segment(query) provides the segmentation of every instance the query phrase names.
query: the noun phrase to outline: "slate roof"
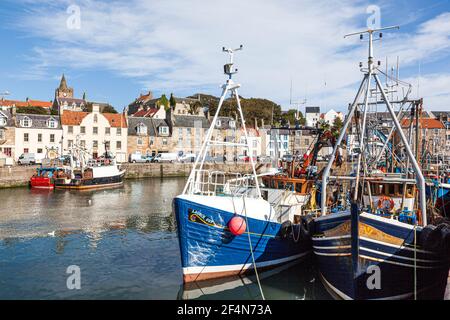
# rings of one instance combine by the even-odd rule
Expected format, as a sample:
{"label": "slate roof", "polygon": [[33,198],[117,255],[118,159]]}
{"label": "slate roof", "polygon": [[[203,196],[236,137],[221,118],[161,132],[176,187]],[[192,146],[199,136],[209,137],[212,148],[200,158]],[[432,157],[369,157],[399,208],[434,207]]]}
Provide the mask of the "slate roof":
{"label": "slate roof", "polygon": [[197,121],[201,121],[202,128],[209,128],[209,122],[207,118],[202,116],[196,116],[188,115],[190,116],[184,115],[174,115],[172,116],[173,126],[176,127],[189,127],[194,128]]}
{"label": "slate roof", "polygon": [[131,136],[135,136],[137,135],[136,128],[140,123],[144,124],[147,128],[147,134],[150,136],[158,136],[157,129],[161,126],[168,126],[166,120],[162,119],[155,119],[147,117],[128,117],[128,135]]}
{"label": "slate roof", "polygon": [[[220,120],[221,124],[220,126],[215,126],[216,129],[226,130],[231,129],[235,129],[237,126],[235,119],[231,117],[220,116],[216,119],[219,120]],[[235,127],[230,127],[230,121],[234,121],[235,123]]]}
{"label": "slate roof", "polygon": [[[58,120],[58,116],[50,115],[27,114],[26,114],[18,113],[16,115],[16,121],[17,127],[22,127],[20,124],[23,119],[27,117],[32,120],[32,124],[30,128],[43,129],[52,129],[56,130],[61,129],[61,124],[59,118]],[[54,128],[49,128],[47,125],[47,121],[51,119],[53,119],[57,122],[57,126]]]}
{"label": "slate roof", "polygon": [[15,125],[14,123],[14,119],[13,118],[10,110],[0,110],[0,117],[4,117],[5,116],[7,120],[6,125],[6,126],[11,127]]}
{"label": "slate roof", "polygon": [[305,113],[320,113],[320,107],[306,107],[305,109]]}

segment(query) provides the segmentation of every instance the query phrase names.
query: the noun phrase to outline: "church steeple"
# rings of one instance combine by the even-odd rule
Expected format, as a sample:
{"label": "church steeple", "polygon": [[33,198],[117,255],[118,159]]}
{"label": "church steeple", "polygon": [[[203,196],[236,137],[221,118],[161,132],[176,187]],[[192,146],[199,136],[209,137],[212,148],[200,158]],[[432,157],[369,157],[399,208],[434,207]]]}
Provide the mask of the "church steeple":
{"label": "church steeple", "polygon": [[55,90],[55,99],[58,98],[73,98],[73,88],[68,87],[66,79],[64,74],[63,72],[61,79],[59,87]]}
{"label": "church steeple", "polygon": [[67,84],[64,73],[63,72],[59,87],[60,90],[66,90],[68,89]]}

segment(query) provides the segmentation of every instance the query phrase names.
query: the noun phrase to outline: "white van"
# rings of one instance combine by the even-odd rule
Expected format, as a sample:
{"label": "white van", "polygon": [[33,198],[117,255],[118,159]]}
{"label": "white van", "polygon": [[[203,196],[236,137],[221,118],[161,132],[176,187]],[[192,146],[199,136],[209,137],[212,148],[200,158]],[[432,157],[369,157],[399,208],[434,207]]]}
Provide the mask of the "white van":
{"label": "white van", "polygon": [[158,162],[156,163],[164,162],[168,162],[172,163],[178,160],[178,156],[177,153],[158,153],[153,160],[153,162]]}
{"label": "white van", "polygon": [[41,153],[23,153],[19,158],[17,162],[18,162],[19,165],[28,165],[41,164],[43,159],[45,158],[45,154]]}

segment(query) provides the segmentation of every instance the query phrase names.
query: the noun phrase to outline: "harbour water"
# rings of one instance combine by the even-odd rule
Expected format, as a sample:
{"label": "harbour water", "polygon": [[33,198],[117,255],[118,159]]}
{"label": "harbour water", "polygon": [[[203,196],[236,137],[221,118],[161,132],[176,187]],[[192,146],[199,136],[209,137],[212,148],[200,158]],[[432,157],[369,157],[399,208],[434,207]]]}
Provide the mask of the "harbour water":
{"label": "harbour water", "polygon": [[[22,188],[0,190],[0,299],[238,299],[261,299],[260,292],[254,277],[229,279],[223,281],[183,286],[176,228],[171,206],[172,198],[180,193],[185,183],[185,178],[147,179],[127,181],[123,187],[117,189],[89,192],[67,191],[38,191]],[[262,288],[267,299],[330,299],[317,277],[315,267],[309,260],[300,264],[260,274]],[[73,265],[80,267],[81,289],[68,289],[67,284],[68,277],[67,268]]]}

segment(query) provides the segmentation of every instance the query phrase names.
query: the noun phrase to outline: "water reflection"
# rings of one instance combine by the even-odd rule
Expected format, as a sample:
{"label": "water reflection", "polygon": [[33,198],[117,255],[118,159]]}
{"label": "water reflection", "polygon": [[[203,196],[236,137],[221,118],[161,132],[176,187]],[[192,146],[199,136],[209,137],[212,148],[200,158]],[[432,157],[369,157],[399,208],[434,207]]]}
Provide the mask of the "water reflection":
{"label": "water reflection", "polygon": [[[229,279],[218,283],[204,282],[180,287],[182,282],[181,263],[175,222],[171,206],[172,198],[181,192],[185,182],[184,178],[163,179],[148,179],[127,181],[122,188],[98,191],[81,192],[64,190],[49,191],[37,191],[24,188],[0,190],[0,299],[177,299],[237,299],[260,299],[260,293],[253,277]],[[306,299],[327,298],[326,294],[322,295],[311,263],[261,273],[263,291],[267,299]],[[82,290],[68,290],[66,286],[66,268],[74,264],[80,267],[82,275]]]}
{"label": "water reflection", "polygon": [[[298,263],[293,263],[259,273],[261,288],[266,299],[272,300],[276,299],[295,300],[329,299],[328,295],[318,279],[312,258]],[[257,300],[262,298],[261,291],[255,275],[247,276],[236,276],[223,279],[210,280],[190,283],[182,285],[178,294],[178,299],[188,300],[195,299],[203,300],[218,299],[243,300]]]}
{"label": "water reflection", "polygon": [[61,237],[71,234],[82,232],[89,234],[93,247],[101,238],[101,233],[109,230],[126,229],[133,229],[145,232],[151,232],[156,230],[174,232],[176,225],[171,210],[171,199],[180,192],[184,185],[184,179],[154,179],[150,182],[144,183],[140,181],[126,182],[122,188],[108,190],[84,192],[64,190],[48,191],[44,190],[32,190],[25,188],[0,190],[0,239],[19,238],[29,238],[50,236]]}

